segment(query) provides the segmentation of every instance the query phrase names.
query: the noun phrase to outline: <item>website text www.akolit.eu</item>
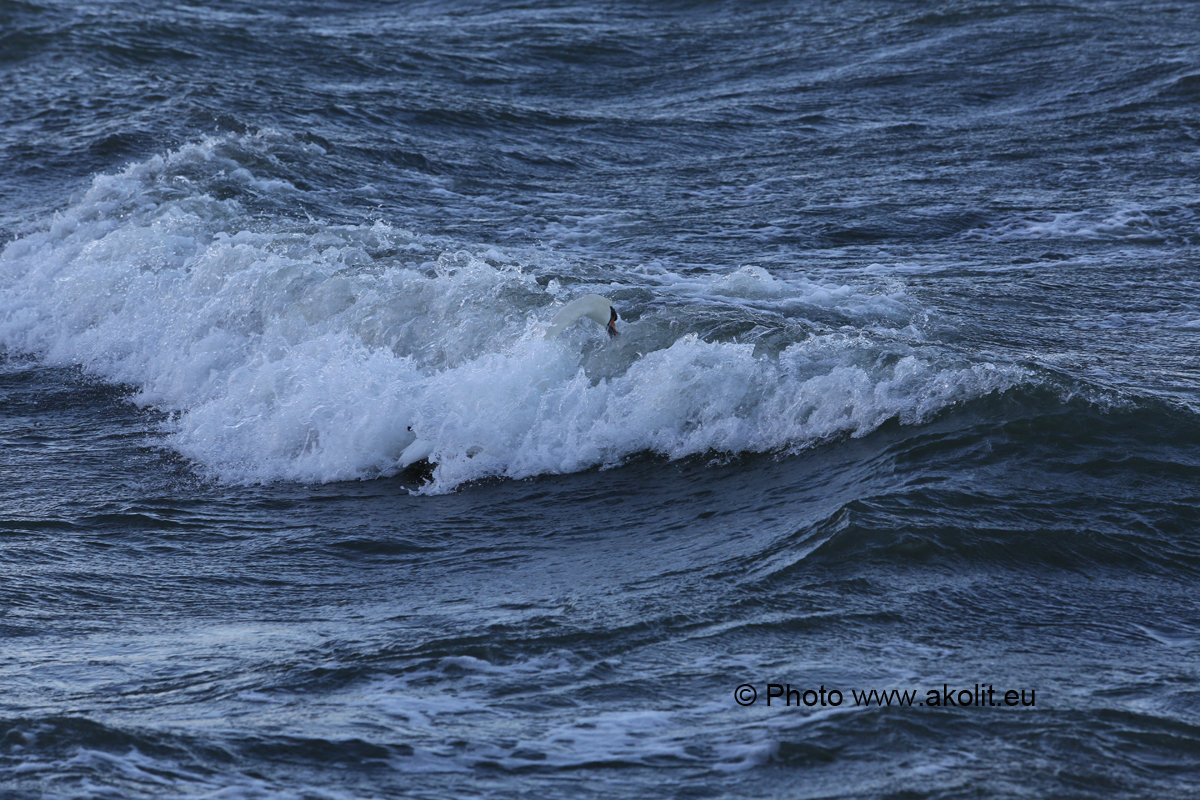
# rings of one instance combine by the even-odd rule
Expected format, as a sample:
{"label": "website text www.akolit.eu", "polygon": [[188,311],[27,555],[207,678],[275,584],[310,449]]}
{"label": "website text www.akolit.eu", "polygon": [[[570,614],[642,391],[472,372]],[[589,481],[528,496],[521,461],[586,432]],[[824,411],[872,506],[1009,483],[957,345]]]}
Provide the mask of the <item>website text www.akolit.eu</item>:
{"label": "website text www.akolit.eu", "polygon": [[823,684],[817,687],[796,687],[791,684],[767,683],[761,685],[762,693],[754,683],[743,683],[734,690],[735,701],[741,706],[762,705],[770,707],[839,707],[843,706],[870,707],[1005,708],[1036,707],[1036,690],[1029,688],[996,689],[993,684],[976,683],[970,687],[960,687],[943,684],[939,688],[919,689],[846,689],[828,688]]}

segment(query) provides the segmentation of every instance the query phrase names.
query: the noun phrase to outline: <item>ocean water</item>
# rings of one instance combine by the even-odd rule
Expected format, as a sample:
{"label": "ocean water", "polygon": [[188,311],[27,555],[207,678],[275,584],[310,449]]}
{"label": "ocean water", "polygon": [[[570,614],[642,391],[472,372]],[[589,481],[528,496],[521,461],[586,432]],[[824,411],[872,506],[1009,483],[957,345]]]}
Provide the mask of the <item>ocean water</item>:
{"label": "ocean water", "polygon": [[[1182,797],[1200,793],[1200,194],[1200,5],[1181,1],[967,2],[379,3],[0,0],[0,798],[737,798]],[[543,334],[559,307],[590,292],[608,297],[620,315],[616,339],[584,319],[553,340]],[[415,441],[430,459],[405,465]]]}

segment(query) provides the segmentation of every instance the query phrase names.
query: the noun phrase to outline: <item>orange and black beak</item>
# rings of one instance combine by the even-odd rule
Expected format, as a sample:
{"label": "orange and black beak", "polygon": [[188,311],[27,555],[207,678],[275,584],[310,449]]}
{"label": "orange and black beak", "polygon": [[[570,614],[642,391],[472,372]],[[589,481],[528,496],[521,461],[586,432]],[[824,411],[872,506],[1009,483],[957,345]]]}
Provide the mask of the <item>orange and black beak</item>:
{"label": "orange and black beak", "polygon": [[619,318],[614,306],[610,306],[610,319],[606,327],[609,336],[614,337],[618,335],[618,331],[616,330],[615,323]]}

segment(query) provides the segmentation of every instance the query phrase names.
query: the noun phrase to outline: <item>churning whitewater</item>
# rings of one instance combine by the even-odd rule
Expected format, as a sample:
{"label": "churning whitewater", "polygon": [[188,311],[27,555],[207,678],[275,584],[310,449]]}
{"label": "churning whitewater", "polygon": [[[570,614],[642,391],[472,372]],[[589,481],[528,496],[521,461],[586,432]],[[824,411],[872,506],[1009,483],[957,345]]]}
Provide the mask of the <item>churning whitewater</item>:
{"label": "churning whitewater", "polygon": [[619,3],[0,0],[0,795],[5,800],[392,800],[635,800],[1165,798],[1200,796],[1200,251],[1200,4],[1173,0],[726,2]]}
{"label": "churning whitewater", "polygon": [[[932,311],[916,304],[895,280],[838,285],[778,278],[751,264],[725,275],[680,275],[668,270],[629,270],[603,284],[591,282],[551,249],[506,250],[450,243],[378,221],[347,226],[254,213],[266,203],[285,207],[298,190],[271,174],[256,174],[247,164],[269,164],[276,148],[299,147],[278,133],[213,138],[100,177],[46,228],[9,243],[0,256],[3,346],[60,364],[77,364],[96,377],[132,387],[134,402],[167,412],[171,446],[211,476],[231,482],[331,481],[392,475],[415,435],[431,443],[432,492],[490,476],[521,477],[615,465],[642,451],[675,459],[702,454],[790,453],[841,435],[862,436],[890,419],[916,424],[952,404],[1004,389],[1021,380],[1021,370],[963,356],[927,340],[924,330]],[[628,334],[610,342],[593,329],[570,330],[554,341],[541,336],[558,306],[592,290],[618,297]],[[306,145],[304,157],[320,160],[321,147]]]}

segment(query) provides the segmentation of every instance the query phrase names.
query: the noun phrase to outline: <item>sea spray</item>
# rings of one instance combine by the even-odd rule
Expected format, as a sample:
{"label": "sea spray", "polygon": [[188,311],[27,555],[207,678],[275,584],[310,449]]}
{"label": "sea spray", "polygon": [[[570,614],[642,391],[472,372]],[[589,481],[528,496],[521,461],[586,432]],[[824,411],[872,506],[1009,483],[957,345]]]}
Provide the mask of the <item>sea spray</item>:
{"label": "sea spray", "polygon": [[[675,459],[715,452],[793,452],[836,437],[865,435],[889,419],[917,423],[953,404],[1005,388],[1024,378],[1020,369],[968,359],[924,340],[916,321],[928,310],[893,285],[850,286],[781,277],[750,264],[728,275],[677,274],[661,269],[640,274],[653,291],[625,289],[640,277],[637,265],[607,287],[589,284],[565,271],[560,259],[508,261],[502,251],[417,234],[380,222],[338,226],[264,210],[264,199],[293,191],[278,175],[257,175],[240,162],[266,163],[281,137],[260,135],[210,139],[102,176],[43,230],[12,242],[0,254],[0,343],[132,388],[136,402],[170,412],[167,441],[205,474],[230,482],[322,482],[396,474],[404,448],[417,436],[430,443],[433,492],[491,476],[522,477],[616,465],[638,452]],[[628,334],[611,343],[582,326],[551,342],[540,333],[561,302],[595,287],[617,298]]]}

